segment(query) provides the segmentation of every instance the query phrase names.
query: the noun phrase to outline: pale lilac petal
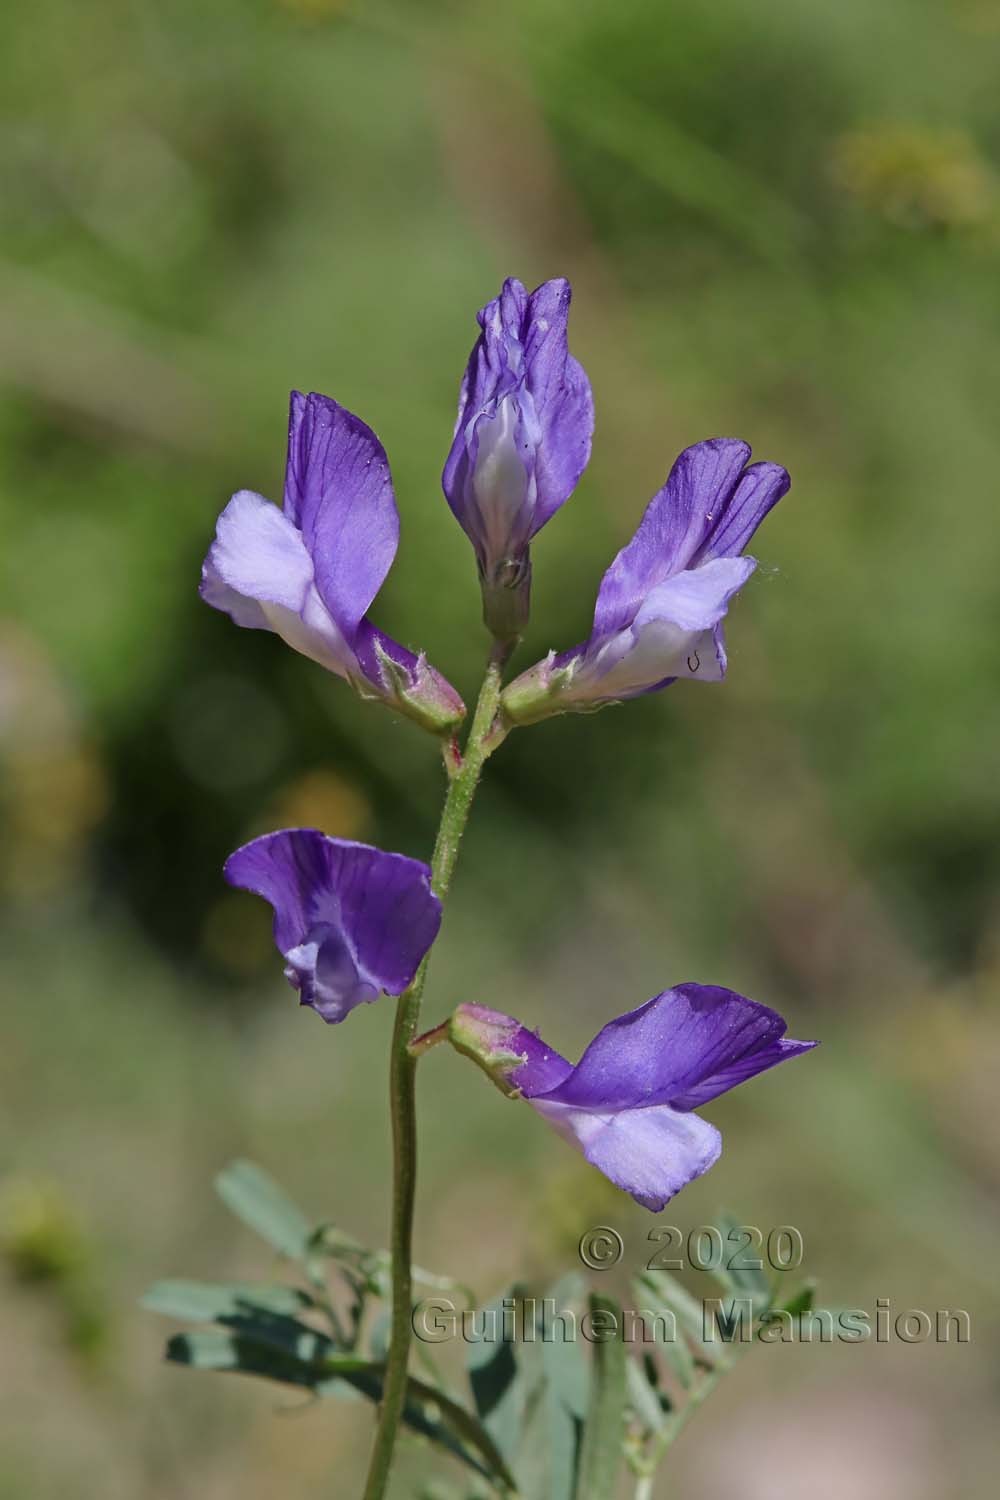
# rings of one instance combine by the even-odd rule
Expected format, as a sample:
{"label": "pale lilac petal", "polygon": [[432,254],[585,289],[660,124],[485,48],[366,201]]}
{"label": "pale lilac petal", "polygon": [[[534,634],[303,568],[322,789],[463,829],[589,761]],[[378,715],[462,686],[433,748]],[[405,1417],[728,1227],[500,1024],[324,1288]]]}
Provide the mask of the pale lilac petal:
{"label": "pale lilac petal", "polygon": [[234,623],[243,628],[273,631],[274,627],[268,619],[258,601],[244,597],[224,583],[211,564],[209,556],[203,564],[199,593],[201,598],[212,607],[229,616]]}
{"label": "pale lilac petal", "polygon": [[739,440],[709,439],[686,449],[676,460],[665,484],[649,504],[632,540],[620,551],[602,579],[595,609],[593,637],[606,637],[628,626],[649,592],[689,565],[732,498],[751,448]]}
{"label": "pale lilac petal", "polygon": [[608,702],[623,701],[658,689],[680,676],[699,676],[704,680],[713,680],[711,669],[715,657],[708,656],[702,661],[698,646],[704,644],[705,634],[686,631],[668,619],[654,619],[642,626],[624,630],[596,650],[587,646],[581,654],[579,669],[564,694],[568,707],[584,708]]}
{"label": "pale lilac petal", "polygon": [[[560,690],[564,706],[580,708],[629,698],[657,690],[679,677],[705,681],[719,681],[724,673],[725,655],[716,649],[716,628],[727,610],[729,600],[755,569],[756,562],[748,558],[719,558],[672,577],[650,592],[636,614],[633,623],[608,639],[593,639],[554,660],[549,670],[569,669],[571,675]],[[516,708],[528,685],[522,677],[510,685],[503,702]]]}
{"label": "pale lilac petal", "polygon": [[[277,507],[253,491],[237,491],[218,518],[216,536],[203,565],[201,594],[206,601],[231,613],[228,602],[233,593],[245,600],[272,603],[294,612],[301,611],[313,578],[313,563],[297,529]],[[252,626],[259,628],[256,612],[248,612]]]}
{"label": "pale lilac petal", "polygon": [[399,522],[387,457],[377,437],[365,423],[327,396],[292,392],[284,512],[299,529],[315,567],[316,584],[325,605],[341,632],[349,638],[376,596],[389,571],[398,546]]}
{"label": "pale lilac petal", "polygon": [[636,609],[631,623],[607,638],[595,635],[571,650],[547,658],[506,686],[501,699],[505,713],[513,723],[529,723],[558,712],[586,709],[658,691],[679,678],[708,682],[721,681],[727,665],[721,624],[731,598],[757,567],[754,558],[716,558],[669,578],[649,592]]}
{"label": "pale lilac petal", "polygon": [[495,565],[519,556],[530,539],[536,506],[534,424],[526,414],[526,402],[511,394],[494,403],[474,420],[469,433],[470,472],[469,489],[471,499],[464,512],[466,529],[483,563],[483,572],[492,573]]}
{"label": "pale lilac petal", "polygon": [[336,674],[349,679],[356,671],[356,660],[352,649],[339,630],[313,584],[308,591],[303,608],[298,614],[279,606],[268,604],[263,607],[268,622],[284,641],[296,651]]}
{"label": "pale lilac petal", "polygon": [[[659,691],[679,680],[685,680],[713,683],[722,681],[725,676],[727,661],[721,624],[697,634],[685,633],[666,621],[654,621],[643,627],[632,658],[621,675],[633,684],[629,690],[619,690],[616,699],[627,699]],[[652,679],[655,673],[665,671],[665,675]]]}
{"label": "pale lilac petal", "polygon": [[639,1108],[605,1114],[556,1103],[548,1097],[531,1101],[534,1108],[616,1186],[633,1196],[642,1206],[656,1212],[692,1180],[705,1173],[720,1156],[722,1142],[718,1129],[695,1114],[679,1112],[667,1106]]}
{"label": "pale lilac petal", "polygon": [[705,659],[710,658],[713,651],[719,680],[725,677],[728,667],[728,656],[723,625],[721,621],[712,631],[699,648],[699,654]]}
{"label": "pale lilac petal", "polygon": [[296,527],[277,507],[253,492],[243,491],[233,497],[218,520],[216,538],[204,562],[200,592],[205,601],[228,614],[240,627],[272,630],[294,649],[342,677],[356,670],[352,650],[324,605],[315,586],[312,560]]}
{"label": "pale lilac petal", "polygon": [[724,616],[731,598],[745,583],[756,567],[756,560],[744,557],[721,557],[707,562],[696,568],[678,573],[652,590],[645,597],[634,619],[633,628],[638,631],[647,623],[656,620],[667,620],[686,632],[699,632],[713,628]]}
{"label": "pale lilac petal", "polygon": [[327,837],[316,830],[292,829],[266,835],[233,852],[223,870],[228,883],[262,896],[273,906],[275,943],[286,961],[286,973],[304,1004],[312,1005],[327,1021],[340,1021],[355,1005],[375,999],[379,993],[398,995],[411,983],[422,960],[436,936],[440,922],[440,903],[430,888],[430,870],[422,862],[357,843]]}

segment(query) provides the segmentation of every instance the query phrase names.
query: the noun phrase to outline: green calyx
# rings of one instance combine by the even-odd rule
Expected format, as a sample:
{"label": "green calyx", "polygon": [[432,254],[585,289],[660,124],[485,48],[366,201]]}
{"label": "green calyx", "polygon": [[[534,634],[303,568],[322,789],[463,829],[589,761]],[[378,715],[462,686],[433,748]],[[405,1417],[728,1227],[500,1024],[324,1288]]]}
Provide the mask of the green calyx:
{"label": "green calyx", "polygon": [[379,692],[370,682],[356,678],[351,679],[354,689],[365,699],[382,703],[407,717],[429,732],[441,736],[453,733],[465,716],[465,708],[457,697],[446,690],[421,655],[412,671],[399,663],[376,640],[375,649],[383,691]]}
{"label": "green calyx", "polygon": [[560,668],[553,668],[554,653],[550,653],[548,657],[523,673],[505,688],[501,696],[501,710],[507,722],[517,725],[531,724],[566,711],[571,705],[565,701],[565,694],[574,676],[573,665]]}
{"label": "green calyx", "polygon": [[483,607],[483,620],[494,639],[501,643],[513,643],[523,634],[528,622],[530,611],[531,568],[530,557],[505,560],[489,577],[479,570]]}
{"label": "green calyx", "polygon": [[510,1083],[509,1075],[525,1063],[525,1055],[514,1050],[510,1044],[517,1031],[517,1023],[510,1018],[478,1006],[458,1006],[456,1011],[437,1027],[418,1038],[410,1046],[411,1055],[418,1056],[444,1041],[477,1065],[507,1098],[519,1098],[522,1091]]}

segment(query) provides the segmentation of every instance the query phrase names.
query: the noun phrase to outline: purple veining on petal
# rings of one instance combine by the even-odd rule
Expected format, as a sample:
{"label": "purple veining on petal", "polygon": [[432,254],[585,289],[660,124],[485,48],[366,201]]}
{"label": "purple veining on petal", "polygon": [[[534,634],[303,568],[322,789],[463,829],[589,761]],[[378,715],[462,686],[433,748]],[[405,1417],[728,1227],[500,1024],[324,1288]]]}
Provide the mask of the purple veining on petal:
{"label": "purple veining on petal", "polygon": [[720,510],[699,554],[703,560],[738,555],[748,545],[757,529],[771,509],[790,489],[790,479],[786,470],[775,463],[759,462],[747,468],[728,504]]}
{"label": "purple veining on petal", "polygon": [[[559,1086],[554,1096],[564,1103],[593,1108],[674,1104],[685,1092],[725,1068],[767,1049],[784,1034],[786,1023],[776,1011],[723,988],[687,983],[664,992],[640,1007],[607,1023],[589,1045],[570,1077]],[[768,1060],[760,1068],[774,1065]]]}
{"label": "purple veining on petal", "polygon": [[651,500],[631,541],[620,551],[601,579],[595,610],[593,636],[608,636],[630,625],[650,590],[691,566],[713,525],[717,524],[731,500],[751,451],[740,439],[708,439],[685,449],[675,462],[663,487]]}
{"label": "purple veining on petal", "polygon": [[350,634],[372,604],[391,567],[399,542],[399,520],[387,457],[381,443],[365,423],[327,396],[292,392],[283,512],[300,531],[306,548],[314,562],[317,586],[324,603],[344,634]]}
{"label": "purple veining on petal", "polygon": [[693,1110],[762,1072],[814,1048],[818,1043],[814,1041],[798,1041],[781,1037],[770,1044],[736,1058],[716,1071],[675,1095],[671,1102],[673,1108],[681,1110]]}

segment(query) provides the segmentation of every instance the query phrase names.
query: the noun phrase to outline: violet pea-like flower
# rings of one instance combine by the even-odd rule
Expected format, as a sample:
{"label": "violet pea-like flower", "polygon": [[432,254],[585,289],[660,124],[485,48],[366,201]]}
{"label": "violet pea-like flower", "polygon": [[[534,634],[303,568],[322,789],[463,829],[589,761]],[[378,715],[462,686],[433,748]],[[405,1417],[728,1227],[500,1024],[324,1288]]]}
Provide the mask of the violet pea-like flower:
{"label": "violet pea-like flower", "polygon": [[755,570],[756,560],[741,554],[764,517],[789,488],[789,476],[781,466],[763,461],[748,466],[751,449],[742,441],[721,438],[705,440],[685,450],[676,461],[665,484],[650,503],[633,538],[614,560],[600,584],[591,634],[585,642],[559,655],[553,652],[508,685],[501,700],[508,723],[526,724],[566,711],[586,711],[666,687],[680,678],[716,682],[725,675],[727,661],[722,623],[730,601]]}
{"label": "violet pea-like flower", "polygon": [[398,546],[399,520],[386,453],[372,431],[358,418],[325,395],[292,392],[283,508],[279,509],[259,494],[244,489],[234,495],[219,517],[215,539],[204,562],[200,592],[207,603],[228,614],[238,626],[275,632],[296,650],[349,681],[362,696],[382,702],[436,733],[450,733],[465,715],[464,703],[449,683],[425,661],[376,628],[366,616],[391,567]]}
{"label": "violet pea-like flower", "polygon": [[528,617],[530,598],[530,541],[572,493],[589,459],[593,426],[593,405],[589,382],[583,368],[567,351],[567,324],[571,290],[565,279],[548,280],[529,294],[519,280],[507,279],[499,296],[478,312],[482,332],[472,352],[462,383],[454,438],[441,480],[448,503],[475,548],[483,596],[484,620],[496,638],[505,642],[519,635]]}
{"label": "violet pea-like flower", "polygon": [[[523,1099],[613,1183],[651,1211],[659,1211],[671,1198],[715,1163],[721,1153],[721,1133],[692,1111],[744,1081],[817,1045],[785,1038],[786,1023],[777,1012],[726,989],[685,982],[605,1025],[574,1066],[513,1017],[476,1005],[460,1005],[445,1025],[448,1041],[480,1065],[507,1095]],[[415,1044],[415,1049],[438,1039],[434,1032]]]}
{"label": "violet pea-like flower", "polygon": [[300,1003],[314,1008],[327,1023],[340,1022],[358,1005],[375,1000],[380,994],[399,995],[409,986],[438,932],[442,908],[430,885],[430,869],[423,862],[358,843],[329,837],[312,829],[292,829],[267,834],[234,851],[225,864],[224,875],[229,884],[261,896],[274,908],[274,941],[285,962],[285,976],[300,995]]}

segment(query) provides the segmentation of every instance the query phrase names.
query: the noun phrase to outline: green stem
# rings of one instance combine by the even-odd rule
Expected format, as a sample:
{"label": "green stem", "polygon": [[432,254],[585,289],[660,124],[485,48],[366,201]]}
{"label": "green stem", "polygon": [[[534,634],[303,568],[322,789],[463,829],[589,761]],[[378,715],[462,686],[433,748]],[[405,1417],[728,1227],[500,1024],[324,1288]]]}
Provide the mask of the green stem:
{"label": "green stem", "polygon": [[[683,1406],[674,1414],[654,1440],[648,1453],[644,1455],[641,1461],[632,1465],[639,1481],[636,1493],[636,1500],[647,1493],[652,1494],[652,1485],[655,1472],[669,1448],[701,1405],[714,1390],[722,1377],[731,1366],[727,1364],[719,1367],[707,1374],[689,1394]],[[649,1485],[648,1491],[642,1491],[643,1481]]]}
{"label": "green stem", "polygon": [[[412,1275],[412,1233],[416,1178],[415,1058],[408,1049],[416,1033],[429,958],[424,959],[410,987],[399,998],[391,1046],[390,1069],[390,1100],[394,1165],[390,1246],[392,1265],[391,1329],[380,1412],[363,1500],[381,1500],[385,1493],[405,1400],[411,1335]],[[446,747],[445,759],[450,778],[432,857],[432,888],[443,901],[450,886],[460,844],[484,762],[501,741],[495,732],[490,736],[497,715],[503,667],[509,650],[495,647],[483,681],[463,757],[457,757],[453,747]]]}

